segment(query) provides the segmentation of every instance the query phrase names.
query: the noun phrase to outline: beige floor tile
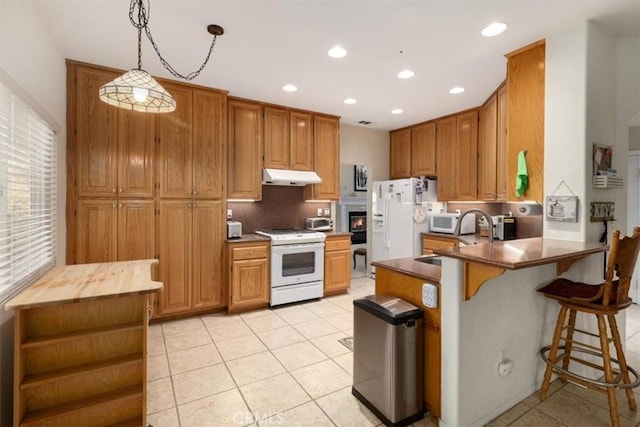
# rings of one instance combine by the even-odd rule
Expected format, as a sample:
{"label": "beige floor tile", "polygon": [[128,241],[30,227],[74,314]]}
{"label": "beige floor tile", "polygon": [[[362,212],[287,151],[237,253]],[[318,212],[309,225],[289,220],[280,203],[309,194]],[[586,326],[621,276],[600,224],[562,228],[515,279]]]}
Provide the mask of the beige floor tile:
{"label": "beige floor tile", "polygon": [[334,299],[339,297],[332,297],[329,299],[327,299],[320,303],[318,303],[309,307],[309,310],[320,317],[320,318],[324,318],[328,316],[333,316],[346,313],[343,309],[333,303]]}
{"label": "beige floor tile", "polygon": [[256,332],[256,334],[260,339],[269,349],[273,349],[296,343],[305,341],[305,338],[290,326],[284,326],[286,327],[271,330]]}
{"label": "beige floor tile", "polygon": [[271,350],[272,352],[286,369],[290,371],[296,369],[321,361],[326,360],[327,356],[308,341],[302,342]]}
{"label": "beige floor tile", "polygon": [[235,385],[231,377],[224,364],[218,364],[178,374],[172,376],[177,404],[180,405],[225,391],[235,388]]}
{"label": "beige floor tile", "polygon": [[175,407],[175,402],[171,378],[167,377],[153,381],[147,382],[147,412],[150,414]]}
{"label": "beige floor tile", "polygon": [[291,374],[314,399],[318,398],[339,390],[352,384],[352,377],[348,374],[332,360],[328,360],[320,362],[290,372]]}
{"label": "beige floor tile", "polygon": [[332,424],[330,420],[314,402],[309,402],[302,405],[271,417],[258,423],[262,427],[277,425],[284,427],[297,427],[301,426],[310,427],[320,427],[331,426]]}
{"label": "beige floor tile", "polygon": [[[581,427],[588,426],[593,427],[606,426],[610,426],[610,416],[609,411],[582,398],[574,394],[567,391],[563,388],[548,398],[535,408],[547,415],[571,427]],[[621,416],[620,421],[620,426],[634,426],[635,423]]]}
{"label": "beige floor tile", "polygon": [[424,418],[419,421],[415,422],[410,425],[413,427],[437,427],[438,423],[430,418],[426,416]]}
{"label": "beige floor tile", "polygon": [[498,417],[491,421],[491,423],[486,427],[504,427],[508,426],[532,408],[530,406],[521,402],[520,402]]}
{"label": "beige floor tile", "polygon": [[169,367],[166,354],[156,356],[148,357],[147,360],[147,381],[151,381],[170,376]]}
{"label": "beige floor tile", "polygon": [[205,329],[198,329],[195,331],[189,331],[185,333],[165,336],[165,343],[168,353],[205,345],[212,344],[211,337]]}
{"label": "beige floor tile", "polygon": [[310,400],[309,396],[305,392],[296,382],[289,373],[285,373],[240,387],[241,392],[253,414],[259,420],[269,418],[279,413],[300,405]]}
{"label": "beige floor tile", "polygon": [[158,355],[165,354],[166,352],[164,337],[162,336],[156,336],[154,337],[148,337],[147,342],[147,351],[148,357],[156,356]]}
{"label": "beige floor tile", "polygon": [[176,408],[167,409],[147,416],[147,423],[155,427],[180,427]]}
{"label": "beige floor tile", "polygon": [[212,316],[207,318],[203,317],[203,321],[212,339],[217,343],[229,339],[253,334],[253,332],[244,321],[238,316],[232,316],[228,319],[220,319],[222,318]]}
{"label": "beige floor tile", "polygon": [[222,362],[222,359],[216,348],[213,344],[209,344],[174,352],[168,354],[170,368],[173,375],[215,364]]}
{"label": "beige floor tile", "polygon": [[227,362],[227,365],[238,386],[240,386],[274,376],[285,372],[285,369],[271,353],[267,351]]}
{"label": "beige floor tile", "polygon": [[[608,397],[606,394],[593,390],[583,388],[569,383],[564,389],[568,392],[572,393],[590,402],[603,408],[608,411],[609,409]],[[631,411],[629,408],[628,402],[625,391],[620,389],[616,392],[617,402],[617,406],[619,415],[640,423],[640,413],[637,411]]]}
{"label": "beige floor tile", "polygon": [[204,331],[204,325],[200,317],[190,317],[183,319],[166,321],[161,324],[165,337],[171,335],[190,333],[196,332],[201,330]]}
{"label": "beige floor tile", "polygon": [[348,373],[352,376],[353,374],[353,354],[350,350],[349,352],[339,356],[333,358],[334,362],[335,362]]}
{"label": "beige floor tile", "polygon": [[260,341],[256,335],[253,334],[230,339],[219,343],[218,346],[222,358],[227,361],[262,352],[267,350],[267,347]]}
{"label": "beige floor tile", "polygon": [[329,357],[334,357],[351,351],[337,340],[348,337],[348,335],[343,332],[338,332],[338,333],[327,335],[320,337],[312,339],[311,342]]}
{"label": "beige floor tile", "polygon": [[251,425],[254,421],[253,416],[249,409],[246,405],[238,389],[234,389],[185,404],[178,407],[179,415],[182,426],[188,427],[213,426],[217,427],[222,426],[240,426]]}
{"label": "beige floor tile", "polygon": [[335,305],[339,308],[348,313],[353,313],[353,304],[352,300],[348,301],[346,300],[342,300],[344,301],[337,301],[333,304]]}
{"label": "beige floor tile", "polygon": [[148,338],[162,337],[163,335],[162,324],[160,323],[154,323],[156,324],[149,325],[147,335]]}
{"label": "beige floor tile", "polygon": [[263,308],[265,309],[254,310],[243,313],[239,315],[242,318],[246,320],[247,319],[262,317],[267,316],[271,316],[273,313],[272,309],[268,308]]}
{"label": "beige floor tile", "polygon": [[320,320],[320,317],[308,309],[306,308],[296,308],[295,310],[283,311],[276,311],[279,317],[281,318],[290,325],[294,325],[302,323],[316,320]]}
{"label": "beige floor tile", "polygon": [[353,329],[353,313],[345,313],[338,315],[325,317],[324,320],[331,324],[333,326],[341,330],[348,329]]}
{"label": "beige floor tile", "polygon": [[338,391],[322,397],[315,401],[338,427],[375,426],[382,422],[370,411],[351,394],[351,387],[347,387]]}
{"label": "beige floor tile", "polygon": [[275,329],[287,326],[287,323],[274,313],[268,312],[267,314],[260,317],[245,318],[244,320],[251,329],[256,332]]}
{"label": "beige floor tile", "polygon": [[338,329],[323,320],[315,320],[317,321],[312,321],[298,324],[293,326],[295,329],[308,339],[312,339],[318,337],[335,333],[340,331]]}
{"label": "beige floor tile", "polygon": [[567,425],[535,409],[531,409],[523,415],[518,419],[513,422],[510,426],[515,427],[563,427]]}

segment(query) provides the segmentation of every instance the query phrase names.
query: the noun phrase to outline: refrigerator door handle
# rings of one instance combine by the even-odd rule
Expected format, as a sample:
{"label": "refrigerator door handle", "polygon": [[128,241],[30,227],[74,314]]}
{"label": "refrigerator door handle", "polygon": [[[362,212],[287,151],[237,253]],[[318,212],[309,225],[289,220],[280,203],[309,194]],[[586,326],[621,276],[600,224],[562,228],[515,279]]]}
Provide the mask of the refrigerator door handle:
{"label": "refrigerator door handle", "polygon": [[389,229],[389,222],[390,218],[389,215],[389,211],[390,199],[387,197],[385,197],[384,202],[384,218],[383,222],[384,232],[383,237],[384,235],[384,243],[386,249],[390,248]]}

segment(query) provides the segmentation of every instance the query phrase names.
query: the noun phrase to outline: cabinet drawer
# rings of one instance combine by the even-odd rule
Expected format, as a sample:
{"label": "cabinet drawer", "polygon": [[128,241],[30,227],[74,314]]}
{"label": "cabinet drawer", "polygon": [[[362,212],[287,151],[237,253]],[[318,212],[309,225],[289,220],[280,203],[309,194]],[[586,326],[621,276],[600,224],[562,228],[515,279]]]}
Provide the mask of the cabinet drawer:
{"label": "cabinet drawer", "polygon": [[449,241],[426,238],[423,238],[423,254],[432,254],[434,249],[447,248],[453,248],[457,246],[457,242],[449,240]]}
{"label": "cabinet drawer", "polygon": [[232,259],[235,260],[249,259],[268,258],[268,246],[249,246],[247,247],[240,247],[232,249]]}
{"label": "cabinet drawer", "polygon": [[342,239],[340,240],[326,240],[325,244],[326,246],[325,248],[326,252],[342,250],[350,249],[351,241],[346,239]]}

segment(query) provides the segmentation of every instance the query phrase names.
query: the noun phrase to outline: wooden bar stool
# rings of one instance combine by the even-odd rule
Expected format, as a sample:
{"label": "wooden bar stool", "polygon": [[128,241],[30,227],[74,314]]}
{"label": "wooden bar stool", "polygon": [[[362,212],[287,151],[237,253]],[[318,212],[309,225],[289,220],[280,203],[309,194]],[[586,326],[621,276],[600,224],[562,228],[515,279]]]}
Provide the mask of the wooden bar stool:
{"label": "wooden bar stool", "polygon": [[354,250],[353,255],[353,265],[354,263],[353,269],[356,269],[356,255],[359,255],[364,256],[365,265],[365,269],[366,269],[367,261],[367,252],[366,248],[358,248]]}
{"label": "wooden bar stool", "polygon": [[[628,296],[631,278],[636,262],[640,245],[640,227],[634,227],[633,236],[620,239],[620,231],[614,231],[607,267],[605,281],[598,285],[579,283],[562,278],[555,279],[552,283],[538,290],[546,297],[557,300],[561,306],[553,338],[552,344],[541,349],[540,354],[547,365],[540,393],[540,400],[546,400],[552,373],[556,374],[563,381],[567,380],[607,394],[609,403],[612,426],[619,426],[619,419],[617,407],[616,388],[625,389],[629,407],[633,411],[637,410],[632,388],[640,386],[640,380],[637,372],[627,365],[615,317],[618,312],[629,307],[633,300]],[[575,328],[576,312],[596,315],[599,332],[595,333]],[[570,371],[570,362],[578,363],[604,372],[604,380],[594,380]],[[600,343],[599,347],[574,339],[575,332],[598,338]],[[602,359],[602,365],[581,358],[574,353],[588,354]],[[610,345],[613,341],[616,353],[616,358],[611,357]],[[608,337],[607,322],[611,335]],[[632,383],[630,373],[635,377]],[[557,350],[564,350],[560,355]],[[567,312],[569,315],[566,327]]]}

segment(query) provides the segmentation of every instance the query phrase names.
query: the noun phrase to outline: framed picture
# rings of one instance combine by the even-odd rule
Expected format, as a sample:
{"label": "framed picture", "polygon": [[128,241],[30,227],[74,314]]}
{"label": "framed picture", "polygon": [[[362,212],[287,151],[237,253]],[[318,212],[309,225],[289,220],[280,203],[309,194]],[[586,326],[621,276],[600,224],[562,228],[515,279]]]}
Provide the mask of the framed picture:
{"label": "framed picture", "polygon": [[549,221],[572,222],[577,222],[578,220],[577,214],[578,208],[578,196],[547,196],[546,201],[546,219]]}
{"label": "framed picture", "polygon": [[607,175],[607,171],[612,168],[612,148],[605,146],[601,146],[594,144],[593,147],[593,175]]}
{"label": "framed picture", "polygon": [[354,191],[367,191],[368,171],[366,166],[362,165],[354,165]]}

